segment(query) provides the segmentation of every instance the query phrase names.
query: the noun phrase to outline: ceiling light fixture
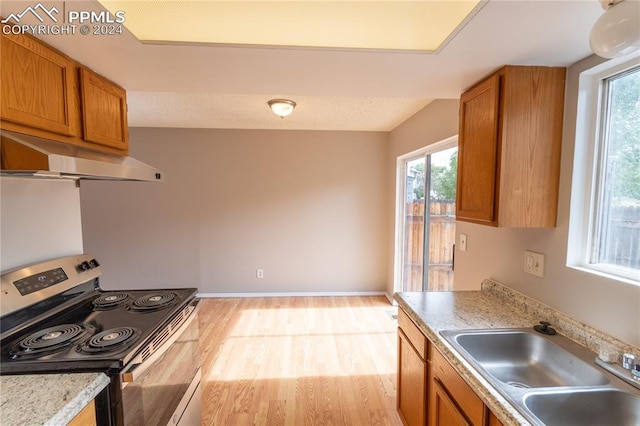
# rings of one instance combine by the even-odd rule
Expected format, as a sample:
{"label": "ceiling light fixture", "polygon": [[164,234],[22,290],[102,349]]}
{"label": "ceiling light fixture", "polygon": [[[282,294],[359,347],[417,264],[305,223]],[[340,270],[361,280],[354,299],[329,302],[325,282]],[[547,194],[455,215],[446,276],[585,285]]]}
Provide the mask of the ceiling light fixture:
{"label": "ceiling light fixture", "polygon": [[590,36],[590,45],[593,52],[599,56],[606,58],[612,58],[625,55],[640,49],[640,2],[632,0],[600,0],[605,13],[597,20],[592,29]]}
{"label": "ceiling light fixture", "polygon": [[268,104],[274,113],[282,118],[283,118],[291,114],[296,106],[296,103],[293,101],[285,99],[273,99],[268,101]]}

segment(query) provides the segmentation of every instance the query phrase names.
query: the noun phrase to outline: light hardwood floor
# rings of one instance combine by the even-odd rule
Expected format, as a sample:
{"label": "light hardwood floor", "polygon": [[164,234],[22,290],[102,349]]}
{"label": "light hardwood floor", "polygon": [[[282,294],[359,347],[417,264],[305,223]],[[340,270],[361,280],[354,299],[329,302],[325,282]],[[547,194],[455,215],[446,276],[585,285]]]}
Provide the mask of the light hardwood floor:
{"label": "light hardwood floor", "polygon": [[385,297],[281,297],[275,298],[242,298],[204,299],[199,314],[201,355],[203,374],[203,425],[239,426],[244,425],[346,425],[350,426],[401,425],[396,410],[395,396],[397,345],[397,325],[386,312],[393,309]]}

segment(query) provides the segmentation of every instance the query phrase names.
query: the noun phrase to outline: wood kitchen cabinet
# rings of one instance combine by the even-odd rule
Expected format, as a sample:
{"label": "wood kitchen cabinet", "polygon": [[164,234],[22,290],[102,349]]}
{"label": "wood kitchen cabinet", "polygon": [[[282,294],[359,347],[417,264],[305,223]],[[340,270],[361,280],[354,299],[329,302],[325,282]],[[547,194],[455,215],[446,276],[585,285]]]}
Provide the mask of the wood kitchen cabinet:
{"label": "wood kitchen cabinet", "polygon": [[92,400],[89,404],[72,419],[68,424],[68,426],[96,426],[96,419],[95,402]]}
{"label": "wood kitchen cabinet", "polygon": [[398,332],[397,411],[404,424],[408,426],[422,426],[427,425],[428,378],[428,354],[429,348],[427,339],[407,315],[400,309],[398,315]]}
{"label": "wood kitchen cabinet", "polygon": [[440,352],[434,350],[432,361],[432,384],[430,396],[430,419],[429,424],[433,426],[440,425],[464,425],[483,426],[489,423],[489,411],[482,401],[453,368]]}
{"label": "wood kitchen cabinet", "polygon": [[554,227],[556,223],[566,69],[558,67],[516,66],[505,66],[462,94],[460,102],[458,168],[456,218],[464,221],[495,226],[512,227]]}
{"label": "wood kitchen cabinet", "polygon": [[103,77],[81,66],[80,71],[80,83],[82,99],[83,137],[87,141],[126,150],[128,146],[128,137],[126,91]]}
{"label": "wood kitchen cabinet", "polygon": [[0,34],[1,86],[0,116],[3,129],[9,130],[95,150],[123,155],[128,155],[128,135],[126,91],[112,82],[88,69],[40,40],[28,34],[6,34]]}
{"label": "wood kitchen cabinet", "polygon": [[432,344],[403,310],[398,309],[398,333],[397,410],[404,425],[411,426],[451,426],[455,425],[476,426],[503,426],[500,422],[440,352]]}
{"label": "wood kitchen cabinet", "polygon": [[4,120],[67,136],[80,136],[80,127],[78,111],[76,68],[75,62],[45,45],[33,37],[26,35],[2,35],[0,40],[1,82],[1,116]]}

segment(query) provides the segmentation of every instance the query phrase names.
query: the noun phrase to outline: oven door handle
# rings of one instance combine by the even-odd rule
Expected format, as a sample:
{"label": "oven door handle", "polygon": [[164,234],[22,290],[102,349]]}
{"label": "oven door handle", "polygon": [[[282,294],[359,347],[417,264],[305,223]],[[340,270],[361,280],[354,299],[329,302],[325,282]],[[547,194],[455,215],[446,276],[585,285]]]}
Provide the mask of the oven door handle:
{"label": "oven door handle", "polygon": [[134,382],[136,380],[151,366],[167,352],[167,351],[183,333],[197,316],[196,313],[199,306],[199,298],[191,304],[193,308],[185,322],[163,343],[159,349],[155,351],[147,358],[143,359],[142,353],[138,354],[129,364],[129,365],[120,375],[122,386],[122,388],[126,387],[128,383]]}

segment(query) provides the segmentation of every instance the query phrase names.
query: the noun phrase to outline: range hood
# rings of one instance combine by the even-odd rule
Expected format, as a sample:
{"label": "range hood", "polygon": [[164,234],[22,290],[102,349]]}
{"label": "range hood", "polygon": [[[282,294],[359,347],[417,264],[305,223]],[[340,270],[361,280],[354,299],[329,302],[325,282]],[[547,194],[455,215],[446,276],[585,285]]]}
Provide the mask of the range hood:
{"label": "range hood", "polygon": [[127,156],[98,152],[83,147],[66,144],[37,137],[1,130],[1,175],[6,176],[11,176],[45,178],[56,178],[108,180],[143,181],[163,181],[163,174],[158,170],[144,163]]}

